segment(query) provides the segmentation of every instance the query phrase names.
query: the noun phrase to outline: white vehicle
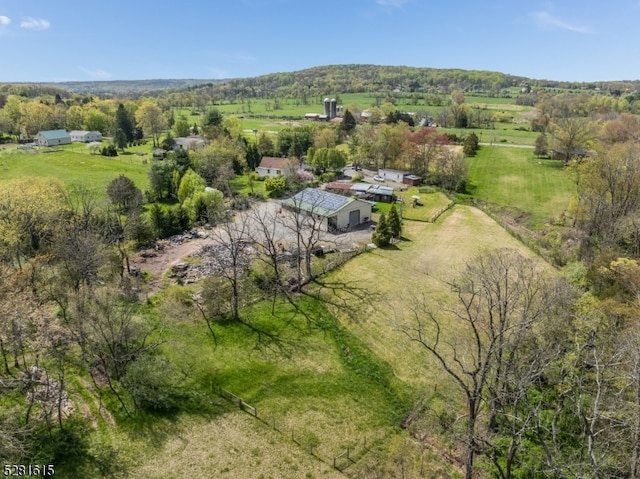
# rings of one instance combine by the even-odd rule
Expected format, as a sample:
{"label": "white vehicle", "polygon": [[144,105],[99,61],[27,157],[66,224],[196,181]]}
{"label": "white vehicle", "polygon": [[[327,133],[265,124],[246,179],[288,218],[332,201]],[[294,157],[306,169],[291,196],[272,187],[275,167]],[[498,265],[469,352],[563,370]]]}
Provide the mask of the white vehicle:
{"label": "white vehicle", "polygon": [[385,179],[383,177],[379,176],[375,176],[374,179],[374,181],[382,183],[386,182],[385,181]]}

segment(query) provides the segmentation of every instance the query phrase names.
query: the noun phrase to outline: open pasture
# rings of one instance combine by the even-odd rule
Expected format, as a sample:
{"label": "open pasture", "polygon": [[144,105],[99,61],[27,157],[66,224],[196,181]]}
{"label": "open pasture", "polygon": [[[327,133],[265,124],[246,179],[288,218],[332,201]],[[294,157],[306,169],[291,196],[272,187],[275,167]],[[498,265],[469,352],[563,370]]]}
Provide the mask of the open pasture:
{"label": "open pasture", "polygon": [[414,299],[424,294],[436,312],[440,310],[442,305],[451,304],[452,294],[447,283],[459,277],[468,262],[477,255],[498,248],[514,248],[526,257],[534,257],[533,253],[479,209],[457,205],[443,214],[434,224],[421,222],[405,221],[402,240],[395,244],[394,248],[374,250],[347,263],[335,276],[340,279],[356,278],[367,287],[369,302],[360,313],[360,321],[349,326],[353,333],[369,346],[376,355],[390,365],[395,375],[405,384],[422,391],[432,391],[434,387],[448,386],[448,380],[434,360],[416,345],[410,343],[395,329],[395,323],[406,321],[412,315],[411,304]]}
{"label": "open pasture", "polygon": [[21,177],[37,176],[58,178],[65,186],[76,185],[83,185],[91,189],[105,190],[110,181],[122,174],[132,179],[141,190],[145,190],[148,183],[147,176],[148,164],[144,164],[144,158],[150,159],[150,154],[141,157],[128,150],[126,154],[115,157],[106,157],[89,153],[85,144],[72,144],[60,149],[51,150],[44,148],[23,151],[17,149],[13,146],[0,150],[0,181]]}
{"label": "open pasture", "polygon": [[478,136],[480,143],[492,145],[522,145],[531,147],[532,151],[536,139],[539,133],[529,131],[529,125],[526,123],[504,123],[496,122],[493,128],[475,128],[471,129],[449,128],[438,128],[444,133],[454,134],[460,138],[463,138],[472,133],[474,133]]}
{"label": "open pasture", "polygon": [[531,215],[534,223],[543,222],[566,211],[574,186],[561,161],[537,158],[530,149],[482,146],[474,157],[468,158],[469,178],[468,190],[475,198],[492,203],[517,209]]}

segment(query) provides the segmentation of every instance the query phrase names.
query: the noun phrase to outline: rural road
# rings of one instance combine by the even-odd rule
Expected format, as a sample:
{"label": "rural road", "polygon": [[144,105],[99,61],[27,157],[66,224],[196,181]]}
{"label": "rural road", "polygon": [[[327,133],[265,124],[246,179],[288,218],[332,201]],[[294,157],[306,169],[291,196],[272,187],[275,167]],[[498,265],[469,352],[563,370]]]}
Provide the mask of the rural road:
{"label": "rural road", "polygon": [[482,142],[478,145],[485,146],[507,147],[515,148],[530,149],[535,149],[535,147],[531,145],[514,144],[504,143],[490,143]]}

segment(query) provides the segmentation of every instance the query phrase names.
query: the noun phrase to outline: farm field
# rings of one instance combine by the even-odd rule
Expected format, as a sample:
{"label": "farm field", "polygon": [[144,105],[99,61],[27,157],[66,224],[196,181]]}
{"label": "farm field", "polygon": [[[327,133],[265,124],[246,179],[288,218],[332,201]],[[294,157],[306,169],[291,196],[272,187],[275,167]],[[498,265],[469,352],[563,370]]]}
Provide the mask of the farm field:
{"label": "farm field", "polygon": [[[85,145],[77,144],[67,145],[60,151],[54,151],[43,149],[20,151],[13,147],[0,149],[0,182],[15,178],[33,176],[58,178],[65,186],[78,185],[83,185],[91,189],[105,190],[110,181],[122,174],[130,177],[143,192],[146,188],[148,183],[147,176],[148,165],[143,163],[143,158],[135,154],[133,149],[127,150],[127,154],[114,157],[106,157],[89,153]],[[144,158],[151,158],[148,153]],[[150,147],[145,148],[150,152]]]}
{"label": "farm field", "polygon": [[[243,100],[233,103],[223,102],[212,105],[224,115],[234,116],[240,119],[247,139],[254,140],[254,130],[274,135],[284,128],[305,124],[304,115],[308,113],[322,113],[324,96],[309,98],[306,105],[295,99],[279,99],[280,109],[273,110],[274,99],[263,99]],[[527,130],[529,120],[526,114],[533,108],[514,104],[514,98],[479,97],[469,96],[465,102],[472,108],[479,108],[494,113],[503,111],[511,114],[517,122],[511,123],[496,123],[494,129],[466,129],[442,128],[442,132],[451,133],[463,137],[473,131],[479,136],[481,142],[526,145],[533,145],[537,134]],[[353,105],[361,111],[384,102],[386,95],[369,93],[346,93],[337,96],[338,104],[346,109]],[[425,111],[434,118],[445,106],[425,105],[423,97],[414,99],[408,93],[404,96],[398,94],[394,99],[398,108],[407,111]],[[199,109],[184,107],[174,107],[175,118],[184,117],[191,123],[200,123],[201,117]],[[443,102],[449,101],[449,97],[443,97]]]}
{"label": "farm field", "polygon": [[570,177],[560,161],[536,158],[531,149],[482,146],[475,157],[468,158],[469,178],[468,191],[474,198],[496,204],[511,207],[531,215],[533,223],[544,222],[560,214],[567,209],[574,186]]}
{"label": "farm field", "polygon": [[530,146],[533,150],[538,133],[516,128],[528,128],[528,124],[506,123],[500,123],[496,122],[494,128],[477,128],[469,129],[447,128],[438,128],[444,133],[454,134],[460,138],[464,138],[471,133],[475,133],[478,137],[480,143],[492,145],[501,144],[506,146],[513,145],[523,145]]}

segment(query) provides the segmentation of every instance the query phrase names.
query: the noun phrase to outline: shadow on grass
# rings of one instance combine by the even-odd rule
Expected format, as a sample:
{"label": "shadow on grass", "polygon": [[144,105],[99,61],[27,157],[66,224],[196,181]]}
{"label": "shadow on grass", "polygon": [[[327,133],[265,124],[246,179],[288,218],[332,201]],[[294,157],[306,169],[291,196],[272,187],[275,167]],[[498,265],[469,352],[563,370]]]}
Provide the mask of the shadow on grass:
{"label": "shadow on grass", "polygon": [[180,436],[181,428],[179,418],[189,416],[211,420],[227,412],[230,408],[215,393],[199,390],[189,394],[178,407],[162,411],[139,411],[119,421],[120,425],[128,436],[133,440],[139,440],[149,443],[158,448],[171,439]]}
{"label": "shadow on grass", "polygon": [[112,444],[98,440],[92,440],[93,431],[80,416],[73,416],[66,421],[63,430],[55,429],[46,434],[43,430],[36,439],[35,446],[37,451],[32,460],[39,464],[53,464],[56,477],[124,477],[132,465],[123,456]]}

